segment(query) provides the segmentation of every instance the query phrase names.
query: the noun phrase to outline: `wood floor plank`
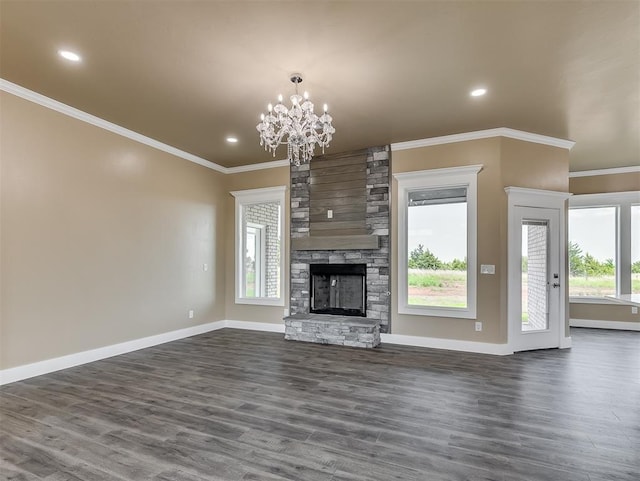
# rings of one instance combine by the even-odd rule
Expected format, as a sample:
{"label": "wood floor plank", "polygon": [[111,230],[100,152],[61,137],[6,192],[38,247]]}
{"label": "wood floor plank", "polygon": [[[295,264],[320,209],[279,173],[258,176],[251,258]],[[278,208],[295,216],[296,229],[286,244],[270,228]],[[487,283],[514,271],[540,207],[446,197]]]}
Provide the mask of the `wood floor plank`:
{"label": "wood floor plank", "polygon": [[284,341],[281,334],[224,329],[0,387],[0,480],[51,481],[73,480],[238,481],[638,481],[640,470],[640,333],[572,328],[573,349],[534,351],[504,357],[389,345],[367,350]]}

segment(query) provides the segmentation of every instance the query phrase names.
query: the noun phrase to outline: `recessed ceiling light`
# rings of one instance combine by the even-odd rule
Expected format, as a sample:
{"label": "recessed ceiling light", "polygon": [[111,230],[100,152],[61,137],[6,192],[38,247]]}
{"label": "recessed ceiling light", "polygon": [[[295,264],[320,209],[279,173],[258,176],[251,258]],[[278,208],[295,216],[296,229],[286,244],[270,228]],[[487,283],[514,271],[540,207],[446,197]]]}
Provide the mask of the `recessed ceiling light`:
{"label": "recessed ceiling light", "polygon": [[81,58],[77,53],[71,51],[65,50],[60,50],[59,49],[58,54],[65,59],[74,62],[78,62],[82,59]]}
{"label": "recessed ceiling light", "polygon": [[226,141],[229,143],[237,143],[238,141],[239,140],[235,137],[230,137],[232,136],[228,137],[227,136]]}
{"label": "recessed ceiling light", "polygon": [[486,88],[478,88],[473,90],[472,90],[470,94],[471,96],[476,97],[482,96],[486,94],[487,90]]}

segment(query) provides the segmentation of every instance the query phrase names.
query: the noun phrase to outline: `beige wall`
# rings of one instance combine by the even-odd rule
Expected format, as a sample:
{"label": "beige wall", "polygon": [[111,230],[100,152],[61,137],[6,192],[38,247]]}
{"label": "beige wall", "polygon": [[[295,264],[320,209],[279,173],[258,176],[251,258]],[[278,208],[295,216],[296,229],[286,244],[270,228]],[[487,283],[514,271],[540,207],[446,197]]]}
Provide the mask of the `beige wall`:
{"label": "beige wall", "polygon": [[567,150],[550,146],[506,138],[501,138],[501,170],[503,187],[511,186],[564,192],[568,192],[569,184],[568,178],[569,154]]}
{"label": "beige wall", "polygon": [[393,180],[392,189],[392,333],[493,343],[507,343],[507,197],[503,187],[514,186],[567,192],[568,183],[568,152],[563,149],[504,138],[490,138],[393,152],[392,173],[478,164],[483,164],[483,169],[478,175],[478,245],[477,264],[492,264],[496,266],[496,275],[478,275],[477,294],[477,320],[483,321],[483,332],[474,332],[474,320],[406,315],[398,314],[398,293],[397,244],[397,182]]}
{"label": "beige wall", "polygon": [[[4,369],[213,321],[224,319],[225,290],[224,247],[228,205],[224,175],[2,92],[0,166],[1,181],[0,286],[0,368]],[[195,319],[188,319],[188,309],[195,309]],[[209,271],[203,271],[203,263],[208,263]]]}
{"label": "beige wall", "polygon": [[640,322],[640,315],[631,313],[631,306],[620,304],[597,304],[577,303],[571,302],[570,315],[571,319],[594,320],[598,320],[624,322]]}
{"label": "beige wall", "polygon": [[483,164],[483,169],[478,175],[478,263],[496,265],[496,276],[478,276],[477,298],[477,320],[483,321],[483,332],[474,332],[474,320],[464,319],[418,316],[398,314],[398,248],[397,181],[393,179],[391,197],[391,236],[392,242],[391,263],[392,309],[391,332],[397,334],[467,340],[496,343],[506,342],[506,297],[501,295],[502,271],[506,272],[506,204],[501,191],[500,162],[500,138],[478,140],[392,152],[392,174],[430,169],[479,164]]}
{"label": "beige wall", "polygon": [[[0,370],[222,319],[282,323],[283,311],[288,307],[289,225],[289,168],[285,167],[227,175],[188,162],[2,92],[0,144]],[[503,138],[493,138],[393,152],[392,173],[477,164],[485,165],[478,178],[478,264],[495,264],[496,275],[478,275],[478,320],[483,321],[483,332],[475,332],[473,320],[402,315],[397,314],[397,183],[392,183],[392,333],[495,343],[507,341],[507,202],[504,186],[513,186],[581,193],[639,190],[640,174],[575,178],[568,182],[568,152],[562,149]],[[234,260],[235,238],[234,200],[229,191],[268,187],[286,185],[285,270],[285,307],[236,305]],[[571,318],[637,321],[626,306],[572,304]],[[188,309],[195,309],[195,319],[187,319]]]}
{"label": "beige wall", "polygon": [[[570,191],[575,195],[585,194],[609,193],[635,191],[640,191],[640,172],[622,174],[602,175],[571,178],[569,182]],[[640,322],[640,315],[632,314],[630,305],[599,304],[571,302],[569,315],[571,319],[601,320],[627,322]]]}
{"label": "beige wall", "polygon": [[285,228],[283,234],[285,245],[284,275],[285,281],[283,288],[284,306],[260,306],[235,303],[235,266],[234,262],[235,252],[235,199],[231,194],[226,194],[226,212],[228,213],[225,232],[226,252],[225,268],[226,276],[226,319],[245,321],[275,323],[283,323],[284,310],[289,304],[289,227],[290,207],[289,186],[290,182],[288,166],[275,168],[227,175],[224,180],[228,192],[242,190],[280,186],[286,186],[285,205]]}
{"label": "beige wall", "polygon": [[[502,138],[501,160],[503,181],[504,186],[511,186],[564,192],[568,192],[569,184],[568,170],[569,154],[567,150],[540,144],[528,143],[512,139]],[[569,303],[568,296],[564,299],[565,317],[565,336],[570,336],[569,321]],[[568,263],[564,267],[564,280],[569,278]],[[565,230],[568,222],[565,218]]]}
{"label": "beige wall", "polygon": [[570,192],[575,195],[584,194],[637,191],[640,191],[640,172],[606,175],[579,177],[571,178],[569,182],[570,188]]}

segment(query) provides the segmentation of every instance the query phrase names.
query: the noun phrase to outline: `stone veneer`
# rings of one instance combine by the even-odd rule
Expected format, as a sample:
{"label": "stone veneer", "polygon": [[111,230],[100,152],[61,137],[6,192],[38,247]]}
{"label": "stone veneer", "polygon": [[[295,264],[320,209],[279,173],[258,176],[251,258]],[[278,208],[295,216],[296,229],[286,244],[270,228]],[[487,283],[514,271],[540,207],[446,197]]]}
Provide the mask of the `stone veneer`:
{"label": "stone veneer", "polygon": [[380,345],[380,321],[361,317],[328,315],[324,314],[301,314],[285,317],[285,339],[307,342],[341,345],[350,347],[373,348]]}
{"label": "stone veneer", "polygon": [[[379,320],[381,333],[389,333],[390,307],[390,291],[389,192],[390,146],[367,148],[366,213],[366,225],[368,233],[379,237],[379,249],[331,250],[291,250],[290,283],[291,288],[290,303],[290,311],[292,315],[309,314],[310,306],[310,282],[309,265],[326,263],[367,264],[366,285],[367,292],[366,307],[366,318]],[[291,221],[291,238],[309,237],[309,207],[310,203],[309,180],[309,163],[298,167],[291,165]]]}

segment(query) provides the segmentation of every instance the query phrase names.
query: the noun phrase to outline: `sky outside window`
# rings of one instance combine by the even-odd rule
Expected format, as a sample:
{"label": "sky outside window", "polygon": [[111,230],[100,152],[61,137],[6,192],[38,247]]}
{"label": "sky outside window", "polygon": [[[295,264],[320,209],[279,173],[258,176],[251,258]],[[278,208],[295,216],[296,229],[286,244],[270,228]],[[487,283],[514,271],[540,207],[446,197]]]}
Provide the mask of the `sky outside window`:
{"label": "sky outside window", "polygon": [[423,206],[413,206],[408,208],[408,252],[413,251],[420,243],[443,262],[449,262],[454,259],[465,260],[467,253],[467,203],[440,204]]}
{"label": "sky outside window", "polygon": [[589,254],[600,261],[605,261],[611,259],[615,260],[616,254],[616,207],[596,207],[598,208],[571,209],[569,212],[569,241],[578,244],[582,251],[582,255]]}

